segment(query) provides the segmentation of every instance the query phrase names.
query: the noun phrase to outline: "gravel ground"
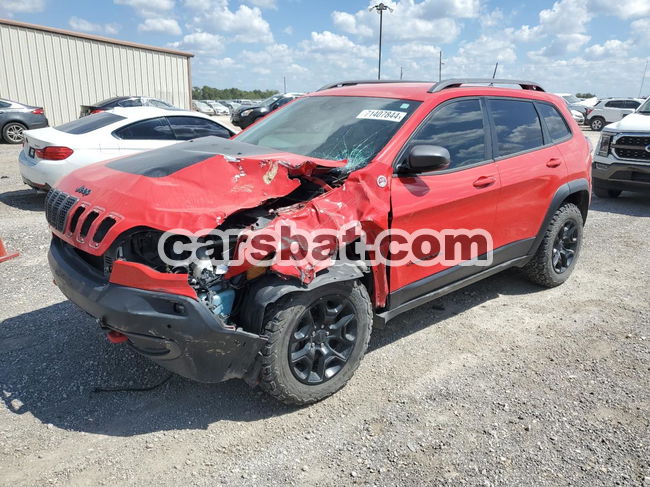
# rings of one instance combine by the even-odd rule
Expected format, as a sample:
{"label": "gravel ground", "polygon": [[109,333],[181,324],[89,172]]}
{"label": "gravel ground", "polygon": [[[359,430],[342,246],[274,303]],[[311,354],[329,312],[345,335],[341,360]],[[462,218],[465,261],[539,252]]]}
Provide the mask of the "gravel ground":
{"label": "gravel ground", "polygon": [[625,193],[618,200],[593,199],[581,259],[569,282],[548,291],[531,285],[511,270],[407,313],[373,334],[368,354],[352,381],[337,395],[302,410],[281,405],[238,381],[207,386],[176,377],[148,392],[93,392],[98,387],[140,387],[157,384],[168,374],[122,345],[109,345],[92,319],[65,300],[53,284],[46,262],[48,233],[42,210],[44,197],[21,184],[16,161],[19,148],[0,144],[0,235],[10,249],[21,250],[20,258],[0,264],[0,386],[4,402],[0,410],[0,484],[9,486],[80,485],[308,485],[510,485],[514,486],[623,485],[650,486],[650,312],[647,293],[650,282],[650,199]]}

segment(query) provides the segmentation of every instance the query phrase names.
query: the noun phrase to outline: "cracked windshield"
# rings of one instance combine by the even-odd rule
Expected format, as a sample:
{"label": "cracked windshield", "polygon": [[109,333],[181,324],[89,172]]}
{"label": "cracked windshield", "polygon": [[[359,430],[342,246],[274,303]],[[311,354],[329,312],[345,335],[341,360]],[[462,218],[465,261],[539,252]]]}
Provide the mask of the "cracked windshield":
{"label": "cracked windshield", "polygon": [[419,105],[416,101],[382,98],[330,96],[332,97],[307,97],[296,101],[274,116],[262,121],[237,137],[238,141],[269,147],[274,149],[322,159],[335,160],[348,160],[347,165],[337,171],[348,173],[363,167],[379,152]]}

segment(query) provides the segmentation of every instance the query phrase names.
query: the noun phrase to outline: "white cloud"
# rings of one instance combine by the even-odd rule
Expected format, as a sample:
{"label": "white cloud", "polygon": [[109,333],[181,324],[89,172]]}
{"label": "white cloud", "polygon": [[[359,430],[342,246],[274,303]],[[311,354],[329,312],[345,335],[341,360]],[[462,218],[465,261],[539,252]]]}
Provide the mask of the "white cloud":
{"label": "white cloud", "polygon": [[185,0],[185,6],[196,12],[190,24],[193,27],[205,31],[231,34],[231,39],[237,42],[250,43],[273,43],[273,37],[269,24],[263,17],[261,10],[257,7],[251,7],[241,4],[237,10],[230,10],[227,0]]}
{"label": "white cloud", "polygon": [[641,42],[646,42],[650,43],[650,17],[645,19],[640,19],[633,22],[631,24],[632,37]]}
{"label": "white cloud", "polygon": [[175,5],[175,0],[113,0],[115,4],[119,5],[130,6],[140,15],[144,17],[155,16],[160,15],[160,11],[168,11],[173,9]]}
{"label": "white cloud", "polygon": [[191,34],[185,35],[181,41],[169,43],[169,46],[174,48],[187,50],[193,53],[207,55],[214,55],[223,52],[225,42],[223,37],[221,36],[205,32],[196,32]]}
{"label": "white cloud", "polygon": [[584,52],[586,59],[595,60],[621,56],[626,57],[630,46],[629,42],[625,42],[615,39],[605,41],[603,44],[597,44],[587,47]]}
{"label": "white cloud", "polygon": [[553,4],[552,8],[542,10],[539,14],[539,20],[540,30],[542,34],[561,34],[584,33],[586,29],[586,26],[593,16],[587,0],[559,0]]}
{"label": "white cloud", "polygon": [[[384,12],[384,20],[383,27],[386,40],[427,40],[437,42],[452,42],[459,34],[460,28],[455,19],[474,18],[478,17],[480,4],[478,0],[427,0],[417,3],[413,0],[402,0],[388,3],[394,10]],[[364,9],[353,14],[341,11],[334,11],[331,16],[335,26],[344,32],[363,38],[375,37],[378,35],[379,21],[377,12]]]}
{"label": "white cloud", "polygon": [[74,16],[69,19],[68,23],[70,27],[74,30],[84,32],[95,33],[99,33],[113,35],[117,34],[121,27],[117,24],[104,24],[94,23],[82,18],[76,17]]}
{"label": "white cloud", "polygon": [[144,22],[138,25],[138,31],[143,32],[153,32],[176,36],[181,35],[182,31],[178,23],[175,19],[167,18],[146,18]]}
{"label": "white cloud", "polygon": [[43,11],[45,8],[45,0],[3,0],[0,4],[0,14],[6,15],[10,17],[17,13],[34,13]]}
{"label": "white cloud", "polygon": [[290,26],[285,27],[282,32],[288,35],[293,35],[294,31],[293,26],[289,25]]}
{"label": "white cloud", "polygon": [[255,6],[262,8],[277,9],[276,0],[247,0],[247,3],[249,3]]}
{"label": "white cloud", "polygon": [[608,0],[593,0],[593,8],[600,13],[616,16],[625,19],[650,16],[650,0],[618,0],[614,1]]}

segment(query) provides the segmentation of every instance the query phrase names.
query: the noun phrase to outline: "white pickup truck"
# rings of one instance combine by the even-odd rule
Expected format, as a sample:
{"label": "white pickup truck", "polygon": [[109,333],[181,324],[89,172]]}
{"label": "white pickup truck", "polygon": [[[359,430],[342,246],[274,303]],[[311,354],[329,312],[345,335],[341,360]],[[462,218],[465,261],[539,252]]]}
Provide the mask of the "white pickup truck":
{"label": "white pickup truck", "polygon": [[600,139],[593,158],[593,192],[600,198],[616,198],[623,190],[650,193],[650,98],[647,98],[636,111],[617,122],[608,125],[603,128]]}

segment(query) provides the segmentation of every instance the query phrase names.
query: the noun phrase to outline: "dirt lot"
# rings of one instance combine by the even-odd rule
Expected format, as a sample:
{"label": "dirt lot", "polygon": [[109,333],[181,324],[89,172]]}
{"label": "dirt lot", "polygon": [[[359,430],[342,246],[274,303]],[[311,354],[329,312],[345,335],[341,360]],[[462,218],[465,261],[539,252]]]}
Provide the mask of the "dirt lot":
{"label": "dirt lot", "polygon": [[21,184],[17,167],[18,148],[0,144],[0,234],[9,248],[22,251],[20,258],[0,264],[0,386],[4,402],[0,410],[0,484],[9,486],[80,485],[237,485],[264,484],[325,485],[357,484],[396,485],[643,485],[650,486],[650,308],[648,302],[650,278],[650,199],[625,193],[617,201],[594,198],[585,232],[586,238],[578,267],[568,283],[552,290],[538,289],[511,270],[396,318],[387,329],[374,331],[368,355],[346,389],[319,404],[299,410],[283,406],[238,381],[214,385],[196,384],[176,376],[158,388],[144,392],[93,392],[98,387],[147,387],[164,379],[168,374],[121,345],[109,345],[92,319],[65,300],[53,284],[46,262],[48,233],[42,210],[44,197]]}

